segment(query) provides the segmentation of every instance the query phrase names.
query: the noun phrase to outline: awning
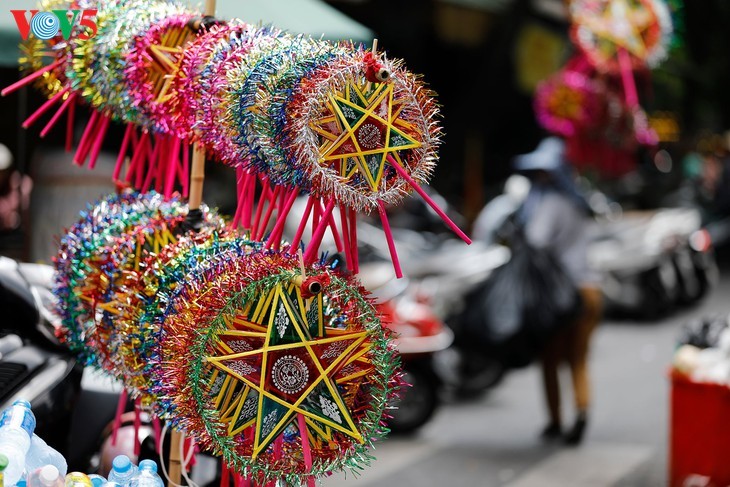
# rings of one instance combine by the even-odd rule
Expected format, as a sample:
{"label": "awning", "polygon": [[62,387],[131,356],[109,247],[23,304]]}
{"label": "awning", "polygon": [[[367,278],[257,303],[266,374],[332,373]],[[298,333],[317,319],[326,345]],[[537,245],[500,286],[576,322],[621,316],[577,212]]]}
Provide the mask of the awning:
{"label": "awning", "polygon": [[[375,34],[368,28],[348,17],[334,8],[318,0],[218,0],[217,5],[217,17],[222,19],[239,18],[250,23],[263,22],[296,33],[308,34],[316,38],[320,37],[330,40],[350,40],[369,43]],[[18,44],[21,38],[9,7],[0,12],[0,66],[9,67],[16,66],[19,55]],[[12,9],[34,9],[37,5],[37,0],[12,0]],[[199,5],[198,1],[188,1],[193,5]]]}

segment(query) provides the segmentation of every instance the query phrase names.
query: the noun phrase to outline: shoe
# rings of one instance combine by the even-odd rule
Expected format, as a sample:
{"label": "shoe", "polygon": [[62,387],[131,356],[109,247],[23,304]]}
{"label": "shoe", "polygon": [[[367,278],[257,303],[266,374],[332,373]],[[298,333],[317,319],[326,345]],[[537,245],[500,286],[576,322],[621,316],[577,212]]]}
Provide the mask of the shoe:
{"label": "shoe", "polygon": [[564,444],[574,446],[580,444],[583,438],[584,434],[587,424],[587,417],[586,413],[579,413],[575,423],[571,429],[564,437]]}
{"label": "shoe", "polygon": [[545,427],[540,436],[544,440],[548,441],[558,439],[562,434],[562,429],[560,423],[551,422]]}

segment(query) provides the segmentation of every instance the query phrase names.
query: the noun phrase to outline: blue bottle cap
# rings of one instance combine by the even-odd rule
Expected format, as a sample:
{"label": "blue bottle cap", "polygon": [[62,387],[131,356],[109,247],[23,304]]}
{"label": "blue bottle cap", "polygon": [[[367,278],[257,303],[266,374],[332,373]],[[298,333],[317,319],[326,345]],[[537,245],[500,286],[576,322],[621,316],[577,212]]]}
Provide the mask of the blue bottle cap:
{"label": "blue bottle cap", "polygon": [[31,405],[29,401],[20,399],[15,401],[14,401],[12,405],[14,406],[18,405],[19,406],[23,406],[29,409],[31,409]]}
{"label": "blue bottle cap", "polygon": [[156,462],[150,459],[144,459],[146,460],[142,460],[139,464],[139,469],[142,470],[148,470],[152,471],[156,473],[158,468]]}
{"label": "blue bottle cap", "polygon": [[112,466],[115,471],[122,473],[127,472],[131,467],[131,462],[129,458],[125,455],[118,455],[113,459]]}

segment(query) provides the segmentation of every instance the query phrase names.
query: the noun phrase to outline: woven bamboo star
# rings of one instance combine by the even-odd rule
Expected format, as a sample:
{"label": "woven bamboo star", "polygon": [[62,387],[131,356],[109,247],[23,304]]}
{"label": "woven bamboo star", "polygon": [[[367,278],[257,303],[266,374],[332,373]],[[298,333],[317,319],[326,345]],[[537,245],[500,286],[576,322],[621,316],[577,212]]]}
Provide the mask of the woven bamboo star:
{"label": "woven bamboo star", "polygon": [[403,104],[394,99],[394,88],[392,83],[380,83],[371,88],[367,83],[360,85],[349,82],[343,93],[330,94],[327,114],[312,124],[312,129],[321,136],[320,154],[322,162],[326,164],[333,164],[342,178],[348,181],[358,174],[364,179],[373,191],[379,190],[388,154],[392,155],[400,163],[398,151],[420,147],[420,143],[407,133],[412,126],[400,118]]}
{"label": "woven bamboo star", "polygon": [[362,438],[337,387],[337,383],[366,374],[370,367],[354,366],[362,363],[366,348],[367,332],[325,327],[322,296],[316,296],[306,303],[297,285],[277,284],[273,289],[228,324],[230,328],[220,333],[215,348],[217,355],[208,357],[207,361],[218,370],[212,374],[211,395],[216,397],[215,404],[223,421],[229,421],[228,433],[232,436],[255,424],[252,459],[264,451],[292,422],[301,413],[311,431],[302,433],[302,437],[310,436],[313,432],[326,439],[334,429],[363,442]]}

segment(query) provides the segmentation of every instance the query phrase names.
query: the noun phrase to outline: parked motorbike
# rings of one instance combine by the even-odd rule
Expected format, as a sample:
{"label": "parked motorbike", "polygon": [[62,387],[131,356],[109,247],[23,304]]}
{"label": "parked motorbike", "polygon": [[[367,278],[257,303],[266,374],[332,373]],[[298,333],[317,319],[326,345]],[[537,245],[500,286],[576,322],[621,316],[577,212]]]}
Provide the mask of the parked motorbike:
{"label": "parked motorbike", "polygon": [[691,304],[702,298],[717,280],[718,273],[709,232],[701,228],[699,212],[689,208],[674,208],[642,212],[627,213],[614,220],[601,223],[599,235],[589,248],[589,264],[600,273],[607,312],[612,313],[654,319],[679,306]]}
{"label": "parked motorbike", "polygon": [[52,311],[54,298],[51,291],[53,271],[50,266],[17,262],[5,257],[0,257],[0,302],[3,312],[0,345],[0,410],[4,409],[20,398],[30,401],[37,423],[35,433],[66,457],[71,470],[94,472],[94,460],[98,459],[101,431],[114,415],[118,396],[118,389],[111,387],[111,381],[98,378],[84,368],[56,338],[55,331],[59,324]]}

